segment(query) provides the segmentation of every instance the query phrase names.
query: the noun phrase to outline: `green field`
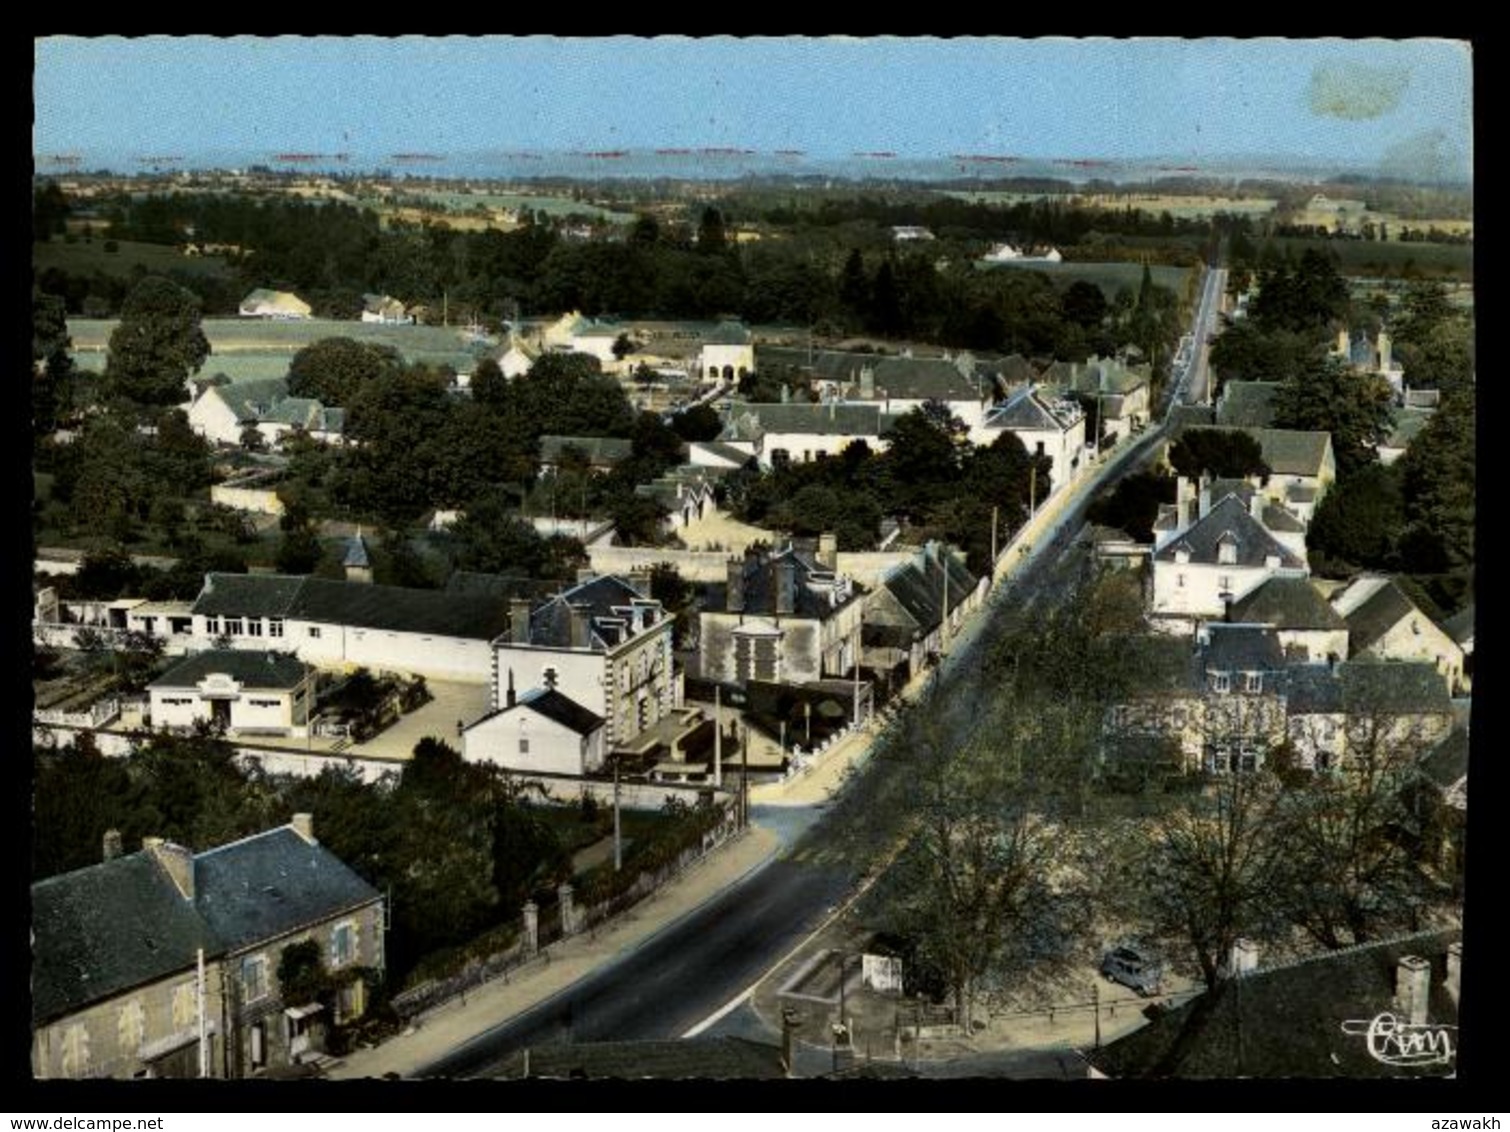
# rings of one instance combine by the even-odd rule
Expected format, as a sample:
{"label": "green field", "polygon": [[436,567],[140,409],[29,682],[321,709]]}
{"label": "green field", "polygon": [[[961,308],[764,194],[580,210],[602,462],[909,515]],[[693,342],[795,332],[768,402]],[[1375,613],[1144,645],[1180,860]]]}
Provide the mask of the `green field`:
{"label": "green field", "polygon": [[88,274],[97,270],[107,275],[130,276],[134,267],[140,266],[151,272],[160,274],[176,270],[207,276],[228,276],[232,271],[222,257],[185,257],[177,247],[128,241],[118,241],[118,251],[111,253],[105,251],[105,240],[97,236],[91,244],[81,242],[70,244],[57,240],[33,244],[33,266],[38,271],[55,267],[74,274]]}
{"label": "green field", "polygon": [[1069,206],[1117,210],[1135,208],[1155,216],[1167,211],[1177,219],[1204,219],[1221,212],[1231,215],[1266,216],[1276,208],[1277,200],[1270,198],[1228,198],[1197,195],[1155,194],[1134,192],[1113,194],[1037,193],[948,190],[943,195],[973,203],[993,205],[1012,205],[1043,200],[1054,200]]}
{"label": "green field", "polygon": [[[285,376],[290,359],[303,347],[324,338],[344,337],[379,345],[393,345],[408,362],[451,366],[459,371],[467,370],[476,355],[465,340],[461,329],[454,327],[394,326],[325,319],[283,322],[251,319],[207,318],[201,323],[211,346],[211,355],[200,372],[207,376],[223,371],[233,382]],[[80,367],[95,372],[104,368],[104,352],[117,320],[70,318],[66,324]]]}
{"label": "green field", "polygon": [[[1089,281],[1100,287],[1110,301],[1122,286],[1136,291],[1142,279],[1143,265],[1138,263],[1112,262],[1016,263],[984,263],[977,261],[976,265],[979,270],[1026,270],[1039,271],[1050,277],[1061,289],[1079,280]],[[1182,295],[1190,269],[1164,265],[1150,265],[1150,271],[1155,283]]]}

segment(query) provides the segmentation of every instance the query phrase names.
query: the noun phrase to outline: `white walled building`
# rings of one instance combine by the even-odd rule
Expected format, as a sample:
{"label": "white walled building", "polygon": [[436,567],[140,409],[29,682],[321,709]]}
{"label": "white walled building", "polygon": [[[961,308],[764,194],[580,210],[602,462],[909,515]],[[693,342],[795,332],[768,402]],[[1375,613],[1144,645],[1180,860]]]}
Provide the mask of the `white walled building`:
{"label": "white walled building", "polygon": [[705,384],[713,384],[719,381],[737,381],[755,370],[755,356],[752,335],[740,322],[722,322],[705,336],[697,361],[697,372]]}
{"label": "white walled building", "polygon": [[289,653],[245,650],[210,650],[189,655],[148,685],[151,718],[154,727],[191,728],[198,724],[216,724],[231,733],[303,736],[314,693],[312,670]]}
{"label": "white walled building", "polygon": [[1038,500],[1060,490],[1077,476],[1084,465],[1085,447],[1085,414],[1078,404],[1069,400],[1051,399],[1042,388],[1027,387],[987,414],[979,438],[971,437],[979,444],[990,445],[1004,431],[1017,436],[1030,456],[1045,455],[1051,457],[1051,491],[1045,492],[1040,484]]}
{"label": "white walled building", "polygon": [[191,610],[194,638],[205,642],[221,641],[236,649],[288,649],[306,662],[322,669],[348,671],[358,667],[466,682],[489,682],[493,673],[492,641],[508,624],[508,605],[494,597],[297,576],[210,573]]}
{"label": "white walled building", "polygon": [[540,604],[519,597],[510,600],[505,624],[489,646],[494,709],[508,708],[509,688],[516,682],[528,688],[550,688],[606,721],[603,743],[610,748],[623,745],[672,716],[681,699],[679,674],[674,671],[672,651],[673,622],[661,605],[622,579],[604,575],[585,581]]}
{"label": "white walled building", "polygon": [[584,776],[602,768],[606,754],[604,739],[606,720],[553,688],[535,688],[516,698],[511,687],[506,693],[504,704],[467,727],[463,734],[463,757],[472,762],[488,761],[515,770]]}

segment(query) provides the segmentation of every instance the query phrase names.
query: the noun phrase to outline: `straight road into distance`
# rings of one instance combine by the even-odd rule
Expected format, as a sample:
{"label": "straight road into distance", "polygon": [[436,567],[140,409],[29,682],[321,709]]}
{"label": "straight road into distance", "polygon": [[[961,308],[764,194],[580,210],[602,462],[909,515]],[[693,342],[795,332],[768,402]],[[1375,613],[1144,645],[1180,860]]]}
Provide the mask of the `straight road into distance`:
{"label": "straight road into distance", "polygon": [[[844,817],[823,804],[807,807],[754,807],[751,820],[778,832],[788,852],[626,955],[537,1006],[455,1048],[420,1071],[422,1077],[488,1077],[517,1049],[550,1043],[678,1038],[739,996],[817,928],[852,893],[866,862],[850,860],[841,843]],[[1000,632],[1002,611],[1053,598],[1074,572],[1061,567],[1095,490],[1085,490],[1060,518],[1052,533],[1039,538],[1012,579],[1000,585],[989,606],[955,639],[933,685],[913,709],[945,721],[955,742],[966,742],[977,723],[971,704],[979,691],[978,673]],[[1205,385],[1205,348],[1225,280],[1225,271],[1209,270],[1191,329],[1193,341],[1188,364],[1172,373],[1172,401],[1191,400]],[[1093,488],[1106,487],[1143,465],[1164,431],[1160,420],[1131,445],[1096,470]],[[877,738],[865,775],[885,775],[893,768],[885,753],[887,743],[905,741],[905,728],[895,726]]]}

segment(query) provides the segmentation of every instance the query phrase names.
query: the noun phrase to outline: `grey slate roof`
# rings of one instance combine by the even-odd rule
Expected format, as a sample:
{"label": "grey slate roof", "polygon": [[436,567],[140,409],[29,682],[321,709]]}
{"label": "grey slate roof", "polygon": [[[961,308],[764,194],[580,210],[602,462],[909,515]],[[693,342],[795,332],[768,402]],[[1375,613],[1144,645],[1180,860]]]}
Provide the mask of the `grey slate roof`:
{"label": "grey slate roof", "polygon": [[1344,710],[1351,714],[1363,715],[1372,712],[1391,714],[1448,714],[1451,710],[1451,701],[1445,679],[1430,662],[1384,661],[1364,659],[1347,661],[1339,666]]}
{"label": "grey slate roof", "polygon": [[1350,649],[1356,656],[1374,644],[1399,622],[1413,614],[1424,620],[1428,620],[1393,581],[1389,579],[1346,617],[1350,638]]}
{"label": "grey slate roof", "polygon": [[888,357],[873,362],[876,396],[907,400],[934,399],[949,401],[974,401],[982,399],[980,385],[971,377],[965,375],[955,363],[941,359],[931,359]]}
{"label": "grey slate roof", "polygon": [[936,545],[931,544],[910,559],[890,569],[881,579],[880,585],[890,592],[923,633],[928,633],[943,621],[944,579],[947,570],[949,607],[951,611],[973,592],[978,582],[958,555],[939,551]]}
{"label": "grey slate roof", "polygon": [[1113,1078],[1296,1078],[1445,1076],[1452,1068],[1437,1065],[1414,1068],[1386,1064],[1371,1056],[1365,1035],[1344,1032],[1341,1022],[1394,1012],[1395,974],[1399,960],[1409,954],[1430,960],[1432,969],[1428,1016],[1432,1022],[1456,1024],[1457,1011],[1443,987],[1447,946],[1461,937],[1457,931],[1423,933],[1315,956],[1292,964],[1258,969],[1241,978],[1222,981],[1218,987],[1160,1016],[1150,1024],[1089,1054],[1092,1065]]}
{"label": "grey slate roof", "polygon": [[[1316,478],[1321,474],[1326,453],[1330,446],[1330,433],[1323,432],[1254,427],[1235,428],[1226,425],[1213,424],[1198,426],[1246,432],[1259,443],[1263,460],[1274,474]],[[1182,416],[1180,427],[1171,429],[1170,440],[1174,440],[1184,428],[1195,427],[1195,422],[1185,422]]]}
{"label": "grey slate roof", "polygon": [[1345,622],[1308,579],[1274,576],[1233,604],[1232,613],[1235,621],[1271,624],[1282,630],[1336,630],[1345,628]]}
{"label": "grey slate roof", "polygon": [[1473,639],[1475,623],[1475,606],[1471,601],[1465,608],[1441,622],[1441,628],[1457,643],[1461,645]]}
{"label": "grey slate roof", "polygon": [[270,651],[225,649],[205,651],[189,655],[150,683],[149,687],[181,688],[195,686],[212,673],[226,674],[245,687],[255,689],[284,690],[297,686],[306,676],[309,667],[291,653]]}
{"label": "grey slate roof", "polygon": [[197,947],[216,953],[220,945],[209,928],[149,854],[138,852],[32,884],[33,963],[31,980],[33,1021],[39,1023],[60,1017],[86,1005],[193,966]]}
{"label": "grey slate roof", "polygon": [[788,403],[784,404],[753,404],[735,411],[733,420],[721,438],[725,440],[750,440],[765,434],[794,434],[881,437],[894,418],[892,414],[883,413],[880,405],[875,403],[841,404]]}
{"label": "grey slate roof", "polygon": [[714,345],[745,345],[751,342],[751,335],[749,331],[742,323],[735,321],[725,321],[720,323],[704,336],[705,344]]}
{"label": "grey slate roof", "polygon": [[227,951],[235,951],[264,940],[277,937],[379,899],[379,893],[322,845],[310,843],[287,825],[194,856],[196,909]]}
{"label": "grey slate roof", "polygon": [[1287,509],[1271,502],[1264,505],[1262,518],[1263,524],[1269,531],[1291,533],[1305,533],[1307,527],[1300,519]]}
{"label": "grey slate roof", "polygon": [[1023,390],[988,415],[987,426],[1008,429],[1021,429],[1067,431],[1083,414],[1077,407],[1072,411],[1063,403],[1051,401],[1039,391],[1030,388]]}
{"label": "grey slate roof", "polygon": [[362,628],[490,640],[508,624],[507,603],[482,596],[309,577],[210,573],[192,611],[197,614],[281,617]]}
{"label": "grey slate roof", "polygon": [[1213,565],[1218,564],[1218,547],[1222,540],[1230,535],[1236,546],[1236,560],[1233,564],[1239,566],[1263,566],[1269,557],[1276,557],[1283,568],[1300,568],[1304,565],[1296,555],[1273,538],[1249,513],[1236,496],[1230,495],[1213,505],[1207,515],[1161,549],[1154,556],[1158,562],[1175,562],[1177,550],[1187,550],[1192,562]]}
{"label": "grey slate roof", "polygon": [[1200,653],[1200,666],[1203,671],[1229,672],[1276,671],[1285,667],[1284,653],[1275,631],[1265,626],[1241,624],[1212,623],[1205,627],[1209,632],[1209,641]]}
{"label": "grey slate roof", "polygon": [[1293,665],[1286,674],[1286,707],[1289,715],[1340,714],[1343,706],[1341,678],[1329,665]]}
{"label": "grey slate roof", "polygon": [[645,598],[627,582],[611,575],[602,575],[579,584],[553,597],[531,612],[529,644],[557,648],[571,648],[571,605],[584,605],[588,607],[592,647],[596,649],[615,646],[622,642],[620,624],[636,601],[643,603]]}
{"label": "grey slate roof", "polygon": [[708,442],[696,442],[696,447],[722,460],[727,461],[738,469],[756,461],[753,454],[728,444],[715,441]]}
{"label": "grey slate roof", "polygon": [[541,462],[552,464],[558,463],[565,449],[569,447],[583,451],[592,466],[611,466],[632,455],[634,443],[627,439],[602,437],[580,437],[549,434],[540,438]]}
{"label": "grey slate roof", "polygon": [[606,723],[605,719],[555,689],[539,689],[530,691],[518,697],[517,703],[582,735],[588,735],[600,728]]}
{"label": "grey slate roof", "polygon": [[140,851],[32,884],[33,945],[33,1022],[49,1021],[136,987],[194,969],[199,947],[212,959],[379,900],[379,893],[321,845],[309,843],[287,825],[193,856],[194,900],[186,899],[149,851]]}
{"label": "grey slate roof", "polygon": [[1216,407],[1216,422],[1220,425],[1243,427],[1268,428],[1272,426],[1274,417],[1274,399],[1280,383],[1271,382],[1235,381],[1226,382],[1223,394]]}
{"label": "grey slate roof", "polygon": [[1456,728],[1419,763],[1420,772],[1441,789],[1446,790],[1457,784],[1468,772],[1470,749],[1468,732],[1461,728]]}

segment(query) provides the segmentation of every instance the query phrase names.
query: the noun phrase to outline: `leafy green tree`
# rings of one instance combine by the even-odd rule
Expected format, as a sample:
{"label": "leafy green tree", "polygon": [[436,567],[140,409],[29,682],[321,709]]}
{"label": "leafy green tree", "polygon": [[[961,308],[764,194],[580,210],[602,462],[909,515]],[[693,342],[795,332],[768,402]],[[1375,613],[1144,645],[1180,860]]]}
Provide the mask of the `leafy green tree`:
{"label": "leafy green tree", "polygon": [[671,420],[671,427],[684,441],[711,441],[716,439],[723,430],[723,422],[717,411],[706,403],[699,403],[673,416]]}
{"label": "leafy green tree", "polygon": [[1282,382],[1298,371],[1314,368],[1325,354],[1325,343],[1314,334],[1303,334],[1281,329],[1263,331],[1247,319],[1229,322],[1210,347],[1210,363],[1222,384],[1229,380]]}
{"label": "leafy green tree", "polygon": [[1396,570],[1399,564],[1397,545],[1405,527],[1405,511],[1398,467],[1374,463],[1341,477],[1320,503],[1307,532],[1307,544],[1316,570],[1326,575],[1345,574],[1361,569]]}
{"label": "leafy green tree", "polygon": [[1246,432],[1214,429],[1192,429],[1184,432],[1170,447],[1169,460],[1178,475],[1196,478],[1206,473],[1219,478],[1267,477],[1270,471],[1263,459],[1260,443]]}
{"label": "leafy green tree", "polygon": [[32,391],[33,435],[39,438],[54,431],[73,409],[74,366],[71,355],[71,340],[67,332],[65,302],[61,297],[43,293],[34,285],[32,293],[32,354],[33,370]]}
{"label": "leafy green tree", "polygon": [[1431,573],[1471,567],[1475,558],[1476,498],[1476,427],[1474,402],[1466,395],[1447,397],[1398,462],[1407,528],[1402,544],[1410,570]]}
{"label": "leafy green tree", "polygon": [[72,210],[66,195],[55,181],[49,179],[37,186],[33,193],[33,239],[44,240],[54,235],[63,235],[66,230],[66,221]]}
{"label": "leafy green tree", "polygon": [[706,206],[702,211],[699,222],[697,238],[697,249],[701,254],[714,255],[723,253],[727,246],[725,229],[723,216],[718,209],[712,206]]}
{"label": "leafy green tree", "polygon": [[1329,432],[1339,474],[1353,472],[1377,459],[1377,445],[1389,436],[1392,429],[1390,387],[1381,376],[1353,371],[1337,358],[1329,357],[1316,366],[1294,374],[1279,388],[1274,400],[1275,426],[1280,428]]}
{"label": "leafy green tree", "polygon": [[288,385],[289,393],[294,396],[316,398],[326,405],[350,406],[361,389],[378,378],[395,373],[402,368],[402,360],[395,347],[360,342],[345,336],[322,339],[300,349],[289,364]]}
{"label": "leafy green tree", "polygon": [[1085,280],[1076,280],[1066,290],[1061,301],[1065,317],[1076,324],[1089,329],[1100,326],[1108,311],[1108,303],[1100,286]]}
{"label": "leafy green tree", "polygon": [[131,289],[122,308],[120,323],[111,334],[104,377],[106,388],[113,394],[141,406],[173,406],[188,400],[187,379],[200,369],[211,349],[201,327],[199,301],[192,293],[162,277],[148,276]]}

